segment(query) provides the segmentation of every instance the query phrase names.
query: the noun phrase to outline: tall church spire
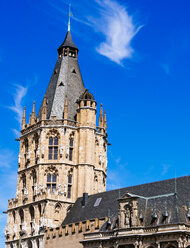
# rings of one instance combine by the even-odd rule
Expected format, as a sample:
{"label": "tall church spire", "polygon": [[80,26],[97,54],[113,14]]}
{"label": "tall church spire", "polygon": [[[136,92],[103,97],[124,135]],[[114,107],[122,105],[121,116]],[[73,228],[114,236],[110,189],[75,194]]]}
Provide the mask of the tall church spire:
{"label": "tall church spire", "polygon": [[72,15],[71,10],[71,4],[69,4],[69,14],[68,27],[68,32],[70,32],[71,26],[71,21],[70,20]]}
{"label": "tall church spire", "polygon": [[[68,26],[68,30],[64,41],[58,49],[58,58],[46,92],[45,94],[47,99],[47,119],[50,119],[52,117],[56,117],[56,119],[63,119],[64,107],[65,102],[64,101],[66,95],[67,95],[68,107],[69,105],[68,114],[68,120],[75,120],[76,111],[77,105],[76,107],[76,102],[79,98],[84,92],[85,90],[80,70],[78,63],[78,52],[79,50],[73,41],[71,36],[70,27],[70,20]],[[42,112],[43,104],[42,104],[39,111],[37,118],[42,118]],[[69,10],[69,21],[70,19],[71,13]]]}

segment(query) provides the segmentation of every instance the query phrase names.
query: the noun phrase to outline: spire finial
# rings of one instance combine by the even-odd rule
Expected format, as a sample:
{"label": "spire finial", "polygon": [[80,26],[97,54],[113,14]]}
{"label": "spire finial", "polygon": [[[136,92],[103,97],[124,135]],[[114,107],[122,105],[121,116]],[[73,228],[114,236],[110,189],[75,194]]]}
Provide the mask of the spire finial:
{"label": "spire finial", "polygon": [[22,120],[22,129],[24,129],[26,124],[26,107],[24,107],[23,115]]}
{"label": "spire finial", "polygon": [[71,10],[71,4],[69,4],[69,15],[68,26],[68,30],[69,32],[71,28],[71,24],[70,19],[72,15]]}
{"label": "spire finial", "polygon": [[33,108],[31,118],[31,124],[32,126],[35,122],[36,115],[35,110],[35,101],[33,101]]}

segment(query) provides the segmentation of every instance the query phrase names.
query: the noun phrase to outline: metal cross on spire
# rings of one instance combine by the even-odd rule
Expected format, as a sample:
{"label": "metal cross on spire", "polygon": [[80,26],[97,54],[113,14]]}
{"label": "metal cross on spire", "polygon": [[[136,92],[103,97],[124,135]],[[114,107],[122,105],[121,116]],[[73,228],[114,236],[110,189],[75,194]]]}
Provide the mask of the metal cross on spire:
{"label": "metal cross on spire", "polygon": [[72,15],[71,10],[71,4],[69,4],[69,15],[68,26],[68,30],[69,32],[71,28],[71,24],[70,19]]}

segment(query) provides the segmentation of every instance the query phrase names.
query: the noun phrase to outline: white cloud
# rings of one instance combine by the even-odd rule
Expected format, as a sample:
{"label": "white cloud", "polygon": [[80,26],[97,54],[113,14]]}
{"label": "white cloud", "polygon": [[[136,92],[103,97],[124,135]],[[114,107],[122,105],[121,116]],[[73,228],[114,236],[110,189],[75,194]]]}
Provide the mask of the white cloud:
{"label": "white cloud", "polygon": [[170,75],[171,73],[170,66],[168,64],[164,63],[162,63],[161,66],[164,71],[167,75]]}
{"label": "white cloud", "polygon": [[161,174],[162,176],[166,175],[170,167],[170,165],[166,164],[162,164],[162,170]]}
{"label": "white cloud", "polygon": [[134,24],[132,16],[129,15],[126,8],[115,1],[111,0],[105,0],[101,1],[99,0],[95,1],[100,5],[101,9],[101,20],[95,22],[96,26],[95,28],[97,29],[104,35],[105,41],[100,43],[96,50],[102,55],[119,64],[121,64],[122,60],[126,58],[131,59],[134,51],[131,46],[131,42],[134,37],[142,26],[138,26]]}
{"label": "white cloud", "polygon": [[15,161],[16,158],[14,152],[12,150],[8,149],[1,149],[0,152],[0,169],[6,169],[11,167]]}
{"label": "white cloud", "polygon": [[21,85],[16,84],[15,86],[14,101],[14,105],[10,106],[9,105],[9,109],[11,109],[15,114],[16,112],[16,118],[20,125],[21,125],[22,119],[23,110],[22,101],[26,94],[27,94],[27,90],[28,88]]}

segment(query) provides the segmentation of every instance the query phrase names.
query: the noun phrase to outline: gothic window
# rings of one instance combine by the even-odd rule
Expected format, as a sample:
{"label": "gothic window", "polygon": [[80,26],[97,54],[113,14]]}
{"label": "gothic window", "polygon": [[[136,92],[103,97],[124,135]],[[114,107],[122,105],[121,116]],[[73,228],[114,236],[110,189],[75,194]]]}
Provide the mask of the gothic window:
{"label": "gothic window", "polygon": [[32,206],[31,205],[29,209],[31,220],[31,221],[34,220],[35,212],[34,211],[34,207]]}
{"label": "gothic window", "polygon": [[22,178],[23,188],[26,188],[26,175],[24,174],[23,173]]}
{"label": "gothic window", "polygon": [[24,221],[24,213],[23,209],[20,209],[19,212],[20,219],[21,225]]}
{"label": "gothic window", "polygon": [[53,160],[51,159],[57,160],[58,158],[58,137],[54,137],[53,139],[53,137],[49,137],[49,160]]}
{"label": "gothic window", "polygon": [[33,181],[33,185],[35,185],[37,181],[37,177],[36,172],[37,171],[33,170],[32,175]]}
{"label": "gothic window", "polygon": [[68,188],[67,197],[70,198],[71,198],[71,194],[72,182],[72,175],[68,175]]}
{"label": "gothic window", "polygon": [[15,211],[13,209],[13,221],[15,224]]}
{"label": "gothic window", "polygon": [[28,141],[27,137],[24,141],[24,154],[25,166],[27,166],[27,160],[28,150],[29,144],[28,146]]}
{"label": "gothic window", "polygon": [[74,142],[73,138],[70,138],[70,142],[69,147],[70,145],[69,150],[69,161],[72,161],[73,159],[73,146]]}
{"label": "gothic window", "polygon": [[35,162],[37,165],[38,157],[38,153],[37,155],[38,151],[39,143],[39,137],[37,133],[35,136],[35,151],[34,149],[35,157]]}
{"label": "gothic window", "polygon": [[56,174],[48,174],[47,177],[47,188],[51,190],[49,191],[54,191],[56,188],[56,184],[57,178]]}

